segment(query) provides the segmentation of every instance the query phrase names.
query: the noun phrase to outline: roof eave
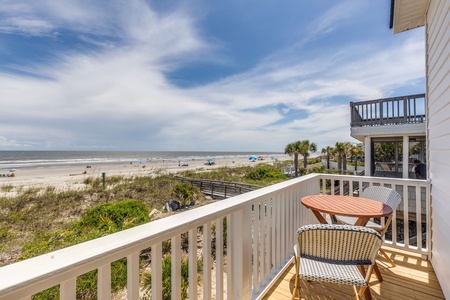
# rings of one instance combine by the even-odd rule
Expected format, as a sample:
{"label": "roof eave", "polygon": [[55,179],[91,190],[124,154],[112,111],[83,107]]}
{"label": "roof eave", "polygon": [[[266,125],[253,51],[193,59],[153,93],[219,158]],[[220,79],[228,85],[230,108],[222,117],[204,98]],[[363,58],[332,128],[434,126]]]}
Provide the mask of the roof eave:
{"label": "roof eave", "polygon": [[394,33],[395,34],[416,28],[420,27],[425,25],[426,19],[426,15],[428,8],[430,0],[417,0],[413,1],[409,0],[391,0],[391,7],[390,28],[392,28]]}

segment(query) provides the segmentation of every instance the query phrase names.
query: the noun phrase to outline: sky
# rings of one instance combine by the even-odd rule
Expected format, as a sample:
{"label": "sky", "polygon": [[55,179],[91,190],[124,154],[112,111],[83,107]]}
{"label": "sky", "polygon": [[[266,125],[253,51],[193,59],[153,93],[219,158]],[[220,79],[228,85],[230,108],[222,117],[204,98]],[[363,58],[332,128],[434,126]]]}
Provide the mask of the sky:
{"label": "sky", "polygon": [[307,139],[317,144],[319,150],[339,142],[359,142],[350,136],[350,102],[421,93],[425,93],[425,45],[423,28],[394,35],[389,26],[390,0],[366,1],[233,0],[221,1],[197,0],[2,0],[0,10],[0,150],[199,151],[266,151],[283,152],[286,145],[294,141]]}

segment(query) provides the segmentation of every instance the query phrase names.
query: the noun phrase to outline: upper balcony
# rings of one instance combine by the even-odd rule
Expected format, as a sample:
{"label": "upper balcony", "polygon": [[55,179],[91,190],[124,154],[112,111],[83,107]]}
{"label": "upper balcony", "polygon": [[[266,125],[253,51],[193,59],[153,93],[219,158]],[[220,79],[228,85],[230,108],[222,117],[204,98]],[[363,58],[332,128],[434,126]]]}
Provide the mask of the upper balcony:
{"label": "upper balcony", "polygon": [[[391,234],[387,236],[386,243],[399,261],[395,271],[385,267],[385,271],[389,273],[383,282],[374,283],[373,294],[376,299],[392,298],[391,290],[401,294],[406,292],[424,300],[429,290],[433,290],[432,297],[443,298],[439,285],[427,261],[430,253],[430,218],[429,183],[425,181],[400,179],[320,174],[311,174],[220,201],[100,238],[0,268],[0,299],[30,299],[34,294],[54,286],[58,286],[59,298],[64,300],[77,298],[77,277],[91,271],[96,271],[97,283],[94,294],[99,299],[148,299],[150,295],[144,295],[142,283],[142,254],[144,250],[147,257],[151,248],[151,265],[145,267],[146,272],[151,269],[151,299],[163,299],[163,243],[169,240],[171,245],[171,299],[181,299],[181,259],[188,259],[189,277],[190,283],[187,292],[189,299],[261,299],[273,292],[273,286],[281,276],[287,276],[283,297],[289,298],[291,275],[285,271],[292,267],[292,248],[296,239],[296,231],[300,226],[318,222],[311,211],[301,205],[300,200],[303,196],[321,193],[357,195],[352,192],[371,185],[381,185],[393,188],[402,195],[402,201],[393,215]],[[127,272],[127,284],[121,291],[122,298],[111,292],[112,263],[122,259],[126,260]],[[420,272],[425,274],[421,280],[428,282],[423,285],[413,283]],[[320,293],[324,294],[335,297],[334,291],[323,288]],[[198,271],[199,264],[203,266],[202,271]]]}
{"label": "upper balcony", "polygon": [[415,135],[420,136],[425,135],[425,121],[426,103],[425,94],[413,95],[398,97],[379,99],[374,100],[350,103],[351,113],[351,136],[363,142],[365,136],[400,136],[405,134],[410,135]]}

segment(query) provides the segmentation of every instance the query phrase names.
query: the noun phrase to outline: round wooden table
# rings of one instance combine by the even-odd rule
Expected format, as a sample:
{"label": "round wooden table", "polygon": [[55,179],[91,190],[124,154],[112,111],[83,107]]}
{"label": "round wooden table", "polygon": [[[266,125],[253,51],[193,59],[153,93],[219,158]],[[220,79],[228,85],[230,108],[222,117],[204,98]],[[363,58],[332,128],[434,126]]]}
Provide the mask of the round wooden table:
{"label": "round wooden table", "polygon": [[328,213],[334,219],[336,215],[354,217],[358,218],[354,225],[359,226],[365,226],[370,218],[382,217],[389,216],[392,212],[392,208],[386,204],[373,200],[367,198],[346,196],[332,195],[313,195],[309,196],[306,196],[301,199],[302,204],[312,210],[319,222],[324,224],[328,223],[321,213]]}

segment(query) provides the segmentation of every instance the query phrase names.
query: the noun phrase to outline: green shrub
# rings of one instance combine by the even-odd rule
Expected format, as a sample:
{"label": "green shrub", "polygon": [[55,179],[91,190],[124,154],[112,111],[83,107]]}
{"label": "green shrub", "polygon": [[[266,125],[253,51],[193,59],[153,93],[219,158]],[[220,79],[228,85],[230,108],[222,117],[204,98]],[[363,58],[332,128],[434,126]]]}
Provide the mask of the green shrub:
{"label": "green shrub", "polygon": [[109,233],[133,227],[139,224],[150,222],[149,213],[149,209],[143,202],[136,200],[125,200],[123,201],[111,204],[101,204],[88,211],[82,216],[82,220],[80,222],[80,226],[94,228],[105,231]]}
{"label": "green shrub", "polygon": [[288,177],[282,173],[280,169],[272,166],[266,165],[259,165],[249,172],[245,177],[249,179],[257,181],[261,180],[274,179],[287,179]]}
{"label": "green shrub", "polygon": [[190,203],[191,202],[201,198],[201,194],[200,190],[196,187],[190,184],[186,183],[179,183],[174,187],[173,192],[173,196],[177,199],[179,200],[182,205],[189,205]]}
{"label": "green shrub", "polygon": [[318,166],[314,166],[309,169],[307,169],[307,170],[308,175],[310,173],[325,173],[326,170],[324,165],[316,165]]}

